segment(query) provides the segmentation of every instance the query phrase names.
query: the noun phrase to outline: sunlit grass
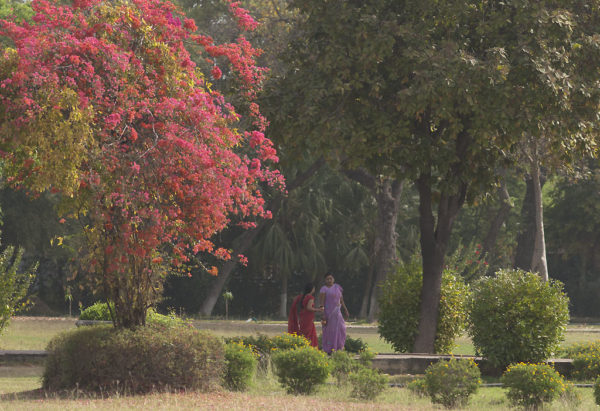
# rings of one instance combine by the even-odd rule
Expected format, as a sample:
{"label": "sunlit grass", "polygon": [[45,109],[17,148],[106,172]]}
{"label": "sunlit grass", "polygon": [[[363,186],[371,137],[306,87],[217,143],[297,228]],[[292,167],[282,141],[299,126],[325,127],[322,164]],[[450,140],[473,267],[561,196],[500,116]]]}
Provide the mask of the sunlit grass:
{"label": "sunlit grass", "polygon": [[29,318],[25,317],[13,318],[9,325],[0,336],[0,349],[5,350],[44,350],[47,344],[54,336],[63,331],[74,328],[76,319],[70,318],[46,318],[42,319],[33,317]]}

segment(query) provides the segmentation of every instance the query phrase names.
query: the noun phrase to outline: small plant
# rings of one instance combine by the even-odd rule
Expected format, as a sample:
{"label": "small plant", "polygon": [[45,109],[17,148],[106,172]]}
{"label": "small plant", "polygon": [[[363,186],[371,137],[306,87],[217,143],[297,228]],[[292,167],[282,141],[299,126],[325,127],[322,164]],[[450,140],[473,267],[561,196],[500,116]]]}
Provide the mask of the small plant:
{"label": "small plant", "polygon": [[349,374],[358,368],[359,364],[353,359],[349,353],[344,350],[334,350],[330,356],[331,360],[331,372],[332,376],[336,378],[338,385],[341,385],[347,383]]}
{"label": "small plant", "polygon": [[[81,311],[79,318],[80,320],[97,321],[112,321],[110,313],[108,303],[99,301]],[[114,314],[114,304],[111,303],[111,307]]]}
{"label": "small plant", "polygon": [[345,341],[344,350],[351,353],[358,353],[368,348],[368,344],[365,342],[360,338],[354,338],[347,336]]}
{"label": "small plant", "polygon": [[600,377],[599,377],[595,380],[594,385],[594,393],[595,403],[598,405],[600,405]]}
{"label": "small plant", "polygon": [[349,380],[352,385],[352,391],[351,396],[355,398],[373,401],[386,387],[388,383],[388,378],[378,370],[361,366],[360,366],[358,370],[350,373],[349,376]]}
{"label": "small plant", "polygon": [[257,368],[257,355],[251,347],[237,342],[232,342],[225,345],[225,363],[224,386],[230,390],[239,391],[245,391],[250,384]]}
{"label": "small plant", "polygon": [[226,316],[226,320],[228,319],[229,305],[230,301],[234,300],[233,299],[233,293],[230,291],[225,291],[222,295],[225,302]]}
{"label": "small plant", "polygon": [[297,394],[309,394],[314,391],[317,385],[324,383],[329,375],[330,369],[329,360],[326,354],[308,345],[299,348],[286,350],[277,350],[272,356],[272,360],[275,367],[274,372],[282,386],[286,388],[288,393]]}
{"label": "small plant", "polygon": [[582,397],[580,393],[574,385],[573,383],[566,381],[565,382],[564,392],[561,394],[560,399],[565,405],[567,409],[578,409],[582,402]]}
{"label": "small plant", "polygon": [[271,338],[272,347],[271,350],[287,350],[299,348],[309,346],[310,343],[304,336],[300,335],[284,333],[284,334],[277,336]]}
{"label": "small plant", "polygon": [[427,396],[427,391],[426,382],[424,378],[418,378],[409,382],[406,386],[406,388],[414,394],[419,397],[423,397]]}
{"label": "small plant", "polygon": [[12,246],[8,246],[5,250],[0,253],[0,332],[7,326],[12,316],[27,306],[26,297],[29,288],[34,278],[37,267],[37,264],[25,271],[20,271],[21,260],[24,252],[22,248],[16,249]]}
{"label": "small plant", "polygon": [[476,392],[481,382],[480,378],[481,374],[479,369],[473,360],[462,360],[452,359],[450,360],[443,360],[431,365],[426,369],[425,376],[425,383],[426,391],[433,403],[441,404],[449,408],[466,405],[470,396]]}
{"label": "small plant", "polygon": [[369,348],[367,346],[366,348],[362,350],[357,354],[359,355],[358,360],[360,364],[366,367],[370,367],[372,363],[372,361],[376,356],[377,354]]}
{"label": "small plant", "polygon": [[244,336],[225,338],[225,343],[237,342],[249,346],[257,355],[258,361],[258,365],[257,369],[261,374],[267,374],[270,362],[270,357],[273,348],[275,348],[274,344],[271,338],[265,335],[259,335],[257,336]]}
{"label": "small plant", "polygon": [[542,363],[538,364],[533,364],[519,363],[508,367],[501,378],[504,388],[508,389],[507,396],[511,404],[528,408],[538,408],[544,403],[549,403],[563,394],[566,388],[563,378],[550,366]]}
{"label": "small plant", "polygon": [[600,376],[600,341],[594,341],[596,342],[577,344],[567,349],[568,357],[573,360],[573,370],[572,375],[574,379],[592,381]]}

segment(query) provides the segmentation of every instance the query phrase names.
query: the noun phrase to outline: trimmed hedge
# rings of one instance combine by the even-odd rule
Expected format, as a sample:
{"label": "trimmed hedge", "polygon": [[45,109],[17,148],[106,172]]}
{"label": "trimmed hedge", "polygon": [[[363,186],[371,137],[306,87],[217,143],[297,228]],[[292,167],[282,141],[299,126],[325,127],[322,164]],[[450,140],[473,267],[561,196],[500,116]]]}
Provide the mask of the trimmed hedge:
{"label": "trimmed hedge", "polygon": [[116,329],[110,326],[83,327],[63,333],[51,340],[47,347],[48,357],[43,377],[43,388],[50,390],[71,389],[77,387],[85,391],[98,392],[145,393],[157,390],[209,390],[220,383],[224,368],[224,350],[222,341],[210,334],[187,327],[167,327],[156,325],[148,325],[134,330],[124,329]]}

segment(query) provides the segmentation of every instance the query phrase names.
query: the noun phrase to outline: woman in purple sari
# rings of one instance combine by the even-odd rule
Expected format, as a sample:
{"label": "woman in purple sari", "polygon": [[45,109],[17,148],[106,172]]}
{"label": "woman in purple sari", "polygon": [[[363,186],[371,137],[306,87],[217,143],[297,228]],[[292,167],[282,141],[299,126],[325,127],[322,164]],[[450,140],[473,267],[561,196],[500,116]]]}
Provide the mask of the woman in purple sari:
{"label": "woman in purple sari", "polygon": [[344,318],[342,317],[341,308],[343,308],[347,318],[350,316],[344,303],[342,294],[343,290],[341,286],[335,284],[333,275],[328,273],[325,277],[325,285],[321,288],[319,297],[320,305],[324,308],[322,324],[322,350],[329,354],[335,350],[343,350],[346,338],[346,328]]}

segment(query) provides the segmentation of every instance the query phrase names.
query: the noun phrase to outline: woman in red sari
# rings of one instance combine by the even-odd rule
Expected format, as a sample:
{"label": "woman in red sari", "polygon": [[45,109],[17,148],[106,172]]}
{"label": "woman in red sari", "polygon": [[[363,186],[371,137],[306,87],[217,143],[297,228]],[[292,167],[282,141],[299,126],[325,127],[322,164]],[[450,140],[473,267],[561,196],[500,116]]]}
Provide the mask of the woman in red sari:
{"label": "woman in red sari", "polygon": [[315,312],[322,312],[323,308],[314,308],[314,294],[315,288],[312,283],[308,283],[305,287],[302,295],[298,295],[293,301],[288,320],[288,333],[302,335],[310,341],[310,345],[314,347],[318,347],[318,340],[315,326],[314,325]]}

